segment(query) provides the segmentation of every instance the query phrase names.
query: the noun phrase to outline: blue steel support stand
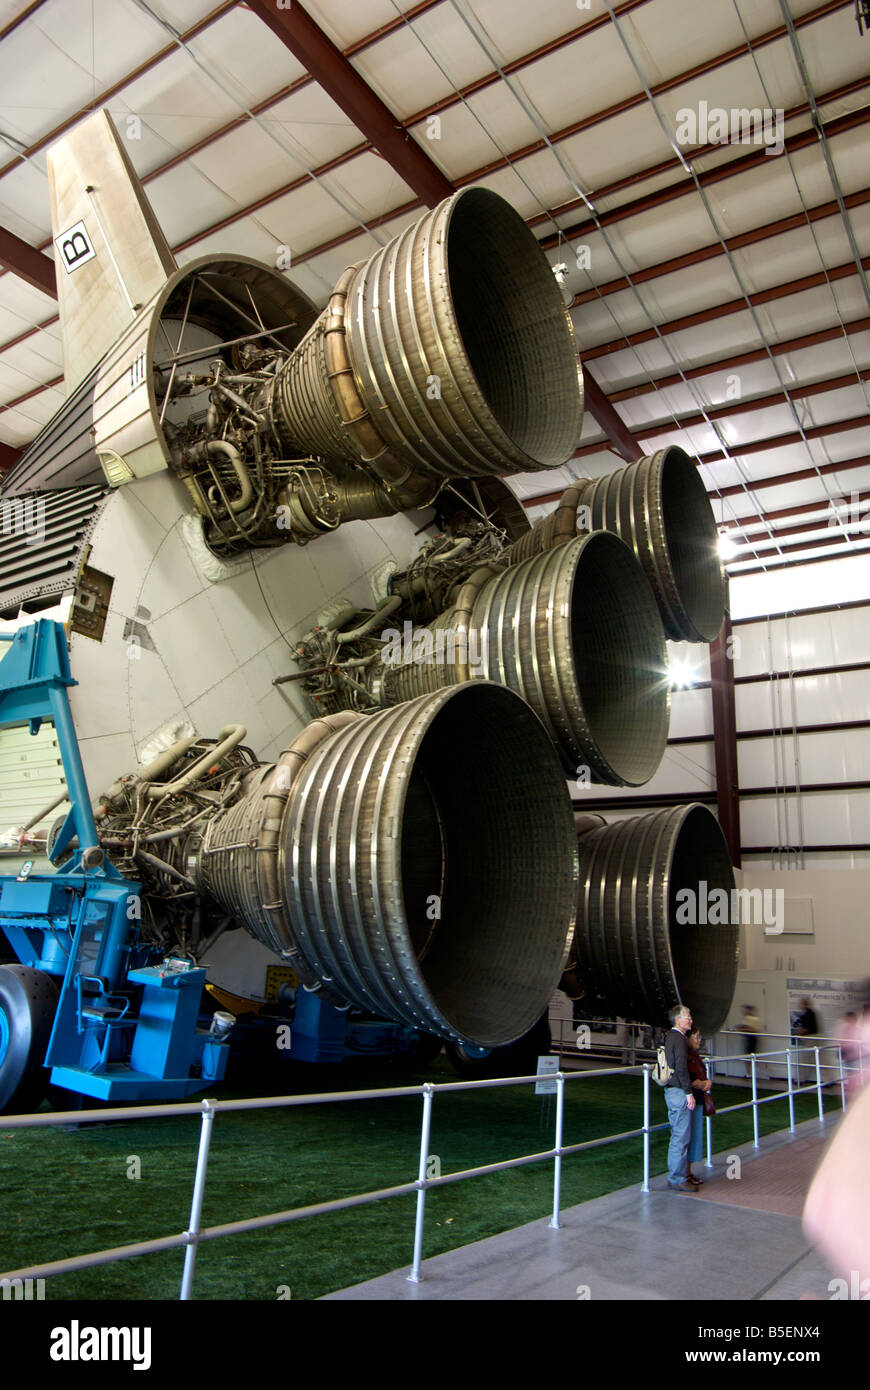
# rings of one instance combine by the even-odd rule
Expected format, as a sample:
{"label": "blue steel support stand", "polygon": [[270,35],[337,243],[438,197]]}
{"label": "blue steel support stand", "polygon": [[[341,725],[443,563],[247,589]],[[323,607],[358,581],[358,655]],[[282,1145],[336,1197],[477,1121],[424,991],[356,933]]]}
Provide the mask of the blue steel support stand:
{"label": "blue steel support stand", "polygon": [[[67,694],[73,684],[63,625],[42,619],[0,639],[12,645],[0,663],[0,727],[25,724],[35,736],[45,718],[54,722],[71,808],[50,851],[53,865],[72,846],[71,860],[60,872],[0,877],[0,924],[22,963],[63,979],[59,1002],[45,1058],[56,1085],[108,1101],[184,1097],[223,1077],[228,1053],[227,1043],[195,1028],[206,970],[178,961],[157,963],[158,951],[142,940],[138,929],[140,884],[125,878],[104,856],[99,841]],[[140,999],[138,1013],[130,1008],[136,995]]]}

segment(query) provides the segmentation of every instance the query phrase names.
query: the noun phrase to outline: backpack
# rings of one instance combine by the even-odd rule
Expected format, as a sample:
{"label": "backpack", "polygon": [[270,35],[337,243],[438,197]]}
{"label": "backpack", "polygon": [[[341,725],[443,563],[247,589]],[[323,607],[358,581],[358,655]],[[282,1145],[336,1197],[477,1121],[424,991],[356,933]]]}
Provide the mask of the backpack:
{"label": "backpack", "polygon": [[666,1087],[674,1074],[674,1070],[667,1061],[665,1044],[663,1044],[657,1048],[656,1061],[651,1072],[652,1079],[661,1087]]}

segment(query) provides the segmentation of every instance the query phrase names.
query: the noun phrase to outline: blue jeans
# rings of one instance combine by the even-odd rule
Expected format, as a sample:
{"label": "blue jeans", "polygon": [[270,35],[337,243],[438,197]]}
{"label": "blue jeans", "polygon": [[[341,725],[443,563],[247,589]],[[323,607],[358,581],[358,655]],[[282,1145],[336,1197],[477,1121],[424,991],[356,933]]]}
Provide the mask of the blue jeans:
{"label": "blue jeans", "polygon": [[687,1106],[687,1094],[680,1089],[671,1086],[665,1090],[665,1097],[671,1129],[671,1137],[668,1152],[668,1183],[672,1186],[679,1186],[685,1181],[687,1170],[687,1155],[691,1131],[692,1113]]}
{"label": "blue jeans", "polygon": [[696,1098],[695,1108],[691,1115],[691,1134],[688,1152],[688,1163],[699,1162],[703,1156],[704,1118],[703,1103],[699,1094]]}

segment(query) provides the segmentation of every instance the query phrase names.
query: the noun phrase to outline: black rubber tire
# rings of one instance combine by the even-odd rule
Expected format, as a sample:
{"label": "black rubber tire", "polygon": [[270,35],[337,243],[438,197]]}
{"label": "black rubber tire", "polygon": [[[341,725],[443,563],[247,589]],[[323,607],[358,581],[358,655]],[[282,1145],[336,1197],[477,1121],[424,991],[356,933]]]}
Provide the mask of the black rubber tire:
{"label": "black rubber tire", "polygon": [[538,1056],[549,1054],[552,1042],[548,1015],[544,1014],[528,1032],[511,1044],[491,1050],[486,1056],[480,1059],[469,1057],[460,1046],[450,1043],[446,1044],[446,1053],[455,1071],[465,1079],[487,1079],[517,1075],[532,1075],[536,1072]]}
{"label": "black rubber tire", "polygon": [[433,1035],[421,1034],[419,1043],[413,1055],[415,1064],[424,1067],[429,1065],[440,1055],[444,1045],[443,1039]]}
{"label": "black rubber tire", "polygon": [[16,964],[0,967],[0,1010],[4,1014],[9,1036],[5,1054],[0,1065],[0,1113],[32,1113],[46,1097],[51,1072],[43,1064],[58,1004],[58,988],[53,978],[42,971]]}
{"label": "black rubber tire", "polygon": [[420,1033],[416,1045],[409,1051],[395,1053],[390,1060],[397,1069],[405,1071],[425,1070],[440,1054],[444,1044],[441,1038],[425,1033]]}

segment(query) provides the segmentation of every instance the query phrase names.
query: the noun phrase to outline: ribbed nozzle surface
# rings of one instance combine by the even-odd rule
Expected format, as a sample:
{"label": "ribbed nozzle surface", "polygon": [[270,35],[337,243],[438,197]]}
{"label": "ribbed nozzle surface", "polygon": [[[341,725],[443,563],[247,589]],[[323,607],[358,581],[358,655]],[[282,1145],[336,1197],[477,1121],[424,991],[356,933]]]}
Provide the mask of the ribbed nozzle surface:
{"label": "ribbed nozzle surface", "polygon": [[276,419],[287,446],[351,462],[371,461],[377,471],[378,447],[347,419],[363,419],[352,405],[342,414],[338,399],[344,385],[328,364],[327,332],[344,332],[353,389],[364,413],[363,426],[374,429],[385,450],[416,473],[442,478],[523,472],[557,466],[566,460],[578,442],[582,424],[582,400],[573,335],[554,276],[536,240],[516,211],[501,196],[483,188],[468,188],[444,202],[378,252],[353,277],[334,317],[327,309],[277,378],[273,401]]}
{"label": "ribbed nozzle surface", "polygon": [[294,935],[304,958],[333,993],[376,1013],[446,1036],[489,1046],[503,1045],[527,1031],[541,1014],[559,978],[576,907],[576,845],[571,808],[562,773],[544,729],[527,706],[512,693],[489,683],[471,682],[362,719],[318,747],[295,783],[282,830],[279,867]]}
{"label": "ribbed nozzle surface", "polygon": [[634,556],[618,538],[602,531],[582,536],[510,568],[483,586],[473,611],[472,627],[480,632],[482,673],[524,696],[551,733],[570,776],[578,778],[578,768],[588,767],[594,780],[617,785],[641,785],[658,769],[666,744],[669,720],[669,694],[664,634],[652,592]]}
{"label": "ribbed nozzle surface", "polygon": [[[734,874],[724,836],[713,813],[698,803],[619,821],[579,837],[581,887],[570,969],[584,988],[584,1007],[615,1016],[662,1025],[669,1009],[680,1002],[689,1006],[696,1026],[709,1036],[725,1022],[736,986],[739,930],[733,909]],[[726,893],[729,906],[722,917],[720,891]]]}
{"label": "ribbed nozzle surface", "polygon": [[580,483],[579,503],[591,509],[591,529],[604,528],[617,534],[634,550],[655,592],[667,636],[673,640],[712,641],[720,629],[724,613],[724,581],[719,557],[717,528],[707,492],[694,462],[681,448],[673,447],[655,453],[598,480]]}

